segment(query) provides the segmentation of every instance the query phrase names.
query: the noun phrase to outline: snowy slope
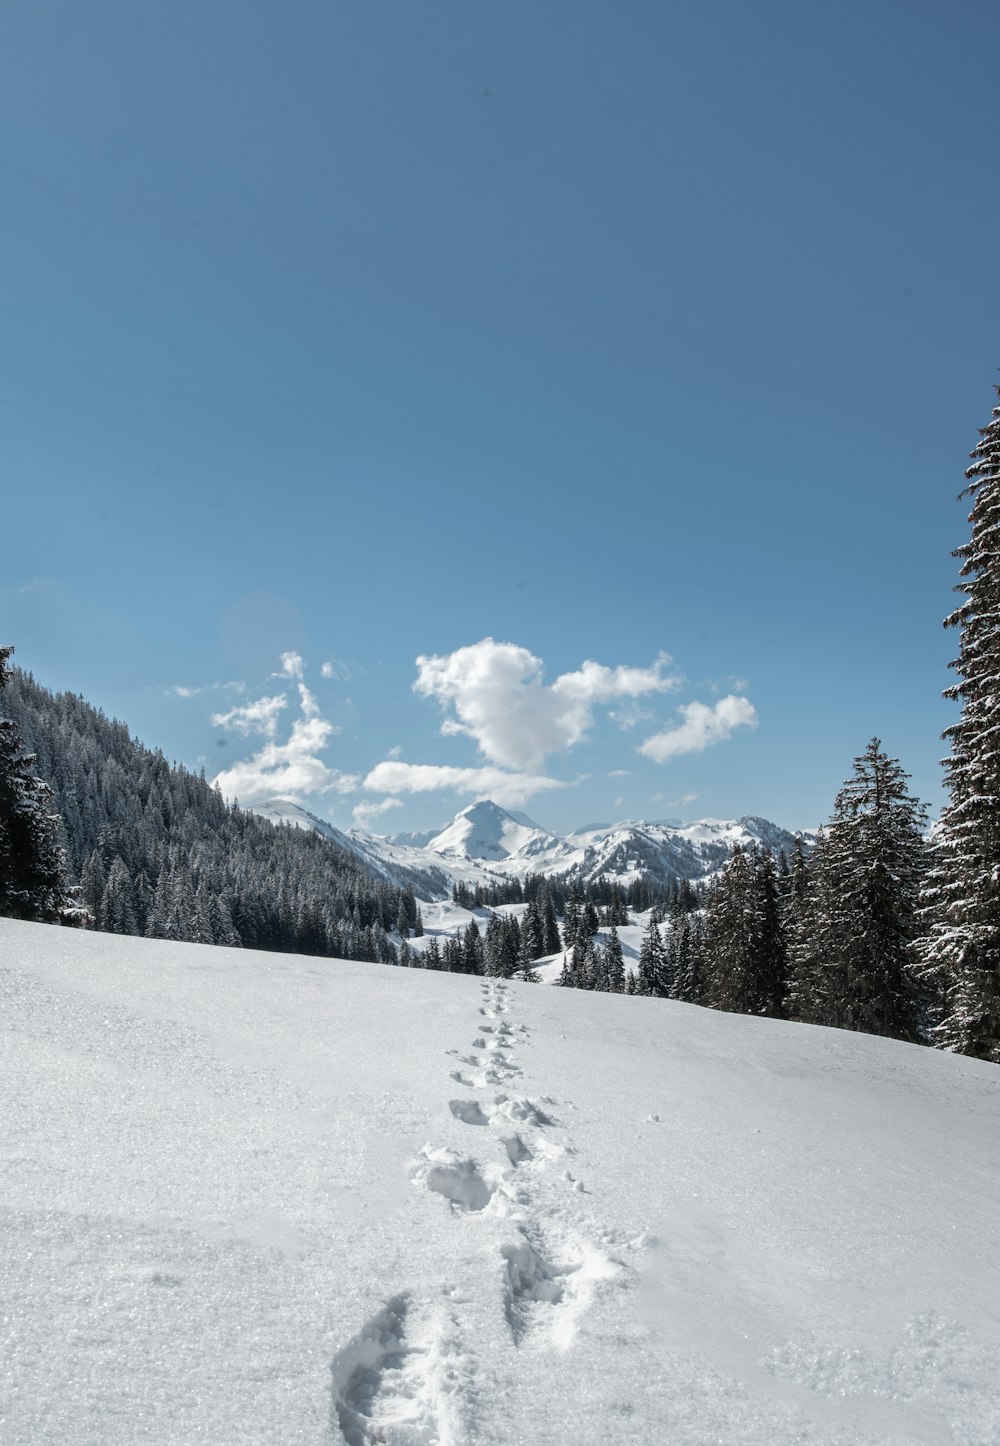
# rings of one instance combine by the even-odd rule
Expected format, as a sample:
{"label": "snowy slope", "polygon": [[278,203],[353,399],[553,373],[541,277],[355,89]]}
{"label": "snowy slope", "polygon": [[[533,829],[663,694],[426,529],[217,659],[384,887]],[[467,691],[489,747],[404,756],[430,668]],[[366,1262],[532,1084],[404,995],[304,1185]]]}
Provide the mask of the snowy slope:
{"label": "snowy slope", "polygon": [[288,824],[294,827],[314,831],[335,842],[348,851],[352,851],[351,842],[345,834],[292,800],[281,798],[272,798],[249,806],[247,811],[266,819],[274,825]]}
{"label": "snowy slope", "polygon": [[1000,1069],[894,1042],[702,1011],[688,1006],[348,963],[136,940],[0,921],[0,1282],[0,1434],[6,1446],[342,1445],[368,1442],[580,1446],[995,1446],[1000,1438],[1000,1164]]}

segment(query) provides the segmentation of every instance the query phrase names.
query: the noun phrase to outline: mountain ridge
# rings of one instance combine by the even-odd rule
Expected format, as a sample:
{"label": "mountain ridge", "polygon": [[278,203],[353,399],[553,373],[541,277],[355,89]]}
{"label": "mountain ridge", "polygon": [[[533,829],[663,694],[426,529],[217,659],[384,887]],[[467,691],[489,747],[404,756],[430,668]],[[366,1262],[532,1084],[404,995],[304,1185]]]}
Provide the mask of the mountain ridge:
{"label": "mountain ridge", "polygon": [[608,825],[593,825],[560,837],[521,812],[510,811],[490,800],[479,800],[461,809],[442,829],[380,836],[355,828],[344,834],[288,800],[271,799],[254,806],[255,811],[278,822],[294,822],[296,826],[328,829],[367,862],[390,876],[402,871],[456,883],[519,878],[535,873],[573,878],[584,884],[603,878],[625,886],[641,878],[660,884],[683,878],[695,880],[708,878],[722,867],[735,844],[789,852],[800,837],[808,847],[815,835],[807,832],[795,833],[759,815],[745,815],[737,819],[702,819],[689,822],[624,820]]}

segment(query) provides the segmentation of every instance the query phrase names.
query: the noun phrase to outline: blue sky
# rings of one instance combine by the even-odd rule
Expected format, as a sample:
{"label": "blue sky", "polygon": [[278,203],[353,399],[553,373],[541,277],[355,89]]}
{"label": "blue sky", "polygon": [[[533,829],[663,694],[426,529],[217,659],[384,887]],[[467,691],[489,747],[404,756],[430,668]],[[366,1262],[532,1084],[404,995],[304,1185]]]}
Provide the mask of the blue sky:
{"label": "blue sky", "polygon": [[957,640],[941,629],[967,528],[958,493],[967,454],[990,415],[1000,357],[995,61],[1000,19],[995,3],[815,5],[572,0],[492,5],[315,0],[264,3],[13,0],[0,14],[0,134],[6,219],[0,231],[0,460],[6,540],[0,584],[0,633],[44,684],[81,693],[173,758],[265,791],[291,791],[332,820],[392,830],[434,825],[480,792],[499,792],[556,830],[614,817],[763,814],[794,827],[824,819],[854,757],[876,733],[933,807],[940,806],[939,734],[954,712],[940,697]]}

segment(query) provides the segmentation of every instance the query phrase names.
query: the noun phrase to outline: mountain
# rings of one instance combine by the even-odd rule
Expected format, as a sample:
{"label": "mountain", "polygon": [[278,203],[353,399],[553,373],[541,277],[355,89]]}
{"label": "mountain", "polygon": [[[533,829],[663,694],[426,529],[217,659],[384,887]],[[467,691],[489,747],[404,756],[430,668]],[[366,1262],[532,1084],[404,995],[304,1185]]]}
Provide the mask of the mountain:
{"label": "mountain", "polygon": [[405,846],[394,849],[391,857],[377,847],[381,841],[357,829],[344,833],[293,801],[285,798],[272,798],[248,806],[247,811],[278,826],[285,825],[315,833],[345,850],[369,873],[382,878],[399,888],[411,887],[416,895],[424,899],[436,899],[446,896],[451,891],[451,880],[441,868],[439,860],[426,850],[409,850]]}
{"label": "mountain", "polygon": [[885,1039],[646,1000],[360,963],[136,939],[0,920],[3,1127],[0,1256],[5,1312],[0,1408],[5,1446],[273,1446],[277,1443],[502,1446],[993,1446],[1000,1441],[997,1066]]}
{"label": "mountain", "polygon": [[566,848],[562,841],[523,815],[511,813],[491,801],[479,801],[462,810],[445,829],[430,839],[426,846],[429,851],[451,857],[482,860],[494,863],[514,859],[539,859]]}
{"label": "mountain", "polygon": [[[522,877],[528,874],[563,875],[585,884],[603,877],[626,886],[642,877],[661,886],[679,878],[702,879],[720,870],[735,843],[791,853],[797,836],[770,821],[751,815],[735,820],[665,821],[654,823],[629,819],[608,825],[591,825],[562,838],[522,814],[509,811],[491,801],[479,801],[460,811],[448,825],[431,835],[402,834],[380,838],[353,829],[349,836],[369,858],[408,867],[439,868],[455,882]],[[813,835],[803,835],[808,844]]]}
{"label": "mountain", "polygon": [[265,819],[276,825],[287,824],[293,827],[312,831],[354,852],[350,839],[333,825],[310,812],[300,805],[291,800],[282,798],[272,798],[259,803],[249,805],[246,811]]}

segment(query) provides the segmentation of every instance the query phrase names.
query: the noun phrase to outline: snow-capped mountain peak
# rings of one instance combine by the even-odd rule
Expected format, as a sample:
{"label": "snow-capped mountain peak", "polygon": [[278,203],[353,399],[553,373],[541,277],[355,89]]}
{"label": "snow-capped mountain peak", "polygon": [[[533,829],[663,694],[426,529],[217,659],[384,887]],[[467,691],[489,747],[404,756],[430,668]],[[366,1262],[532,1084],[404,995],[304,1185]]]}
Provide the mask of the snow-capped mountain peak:
{"label": "snow-capped mountain peak", "polygon": [[448,856],[497,862],[515,857],[529,857],[548,851],[553,845],[558,846],[563,842],[522,814],[513,814],[490,800],[481,800],[462,810],[447,826],[425,846],[432,852]]}

